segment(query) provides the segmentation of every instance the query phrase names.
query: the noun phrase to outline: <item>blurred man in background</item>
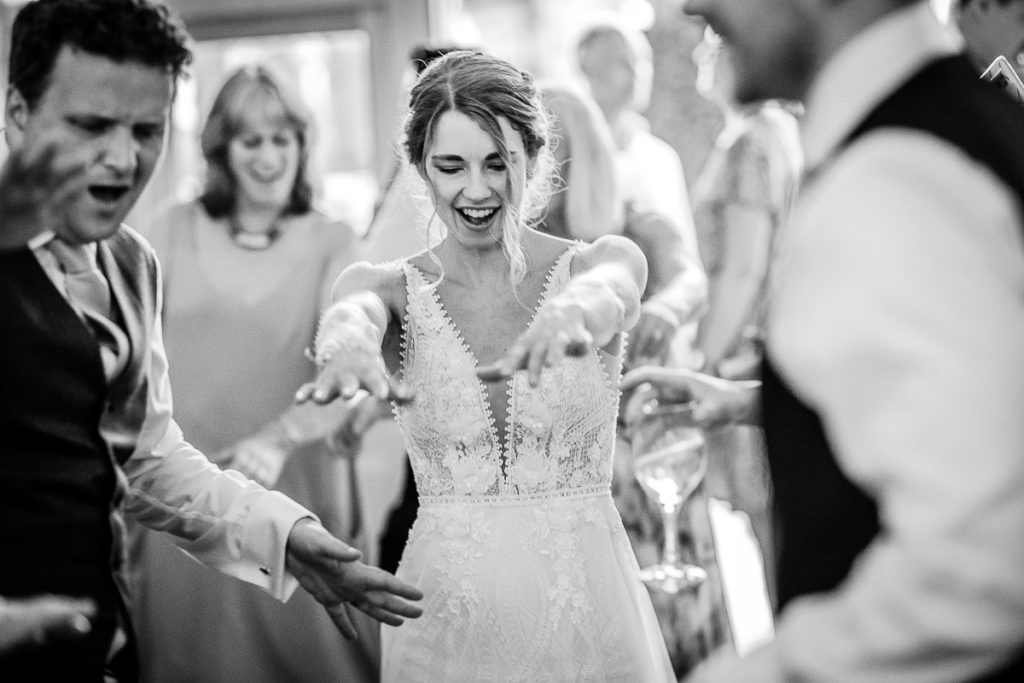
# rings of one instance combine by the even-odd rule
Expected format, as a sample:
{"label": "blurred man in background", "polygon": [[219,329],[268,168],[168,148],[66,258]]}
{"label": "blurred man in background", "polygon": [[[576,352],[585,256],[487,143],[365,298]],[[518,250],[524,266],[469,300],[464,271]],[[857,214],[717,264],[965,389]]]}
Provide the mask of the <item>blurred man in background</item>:
{"label": "blurred man in background", "polygon": [[983,71],[999,56],[1004,56],[1019,75],[1024,75],[1024,0],[953,0],[951,18],[964,38],[966,51],[979,70]]}
{"label": "blurred man in background", "polygon": [[777,576],[780,610],[775,641],[742,659],[725,652],[694,673],[693,682],[871,681],[929,683],[1021,680],[1024,670],[1024,420],[1024,215],[1024,119],[1015,103],[979,76],[924,0],[685,0],[684,10],[706,20],[732,54],[737,101],[798,100],[807,105],[801,133],[808,172],[792,218],[785,227],[762,376],[764,425],[781,537]]}

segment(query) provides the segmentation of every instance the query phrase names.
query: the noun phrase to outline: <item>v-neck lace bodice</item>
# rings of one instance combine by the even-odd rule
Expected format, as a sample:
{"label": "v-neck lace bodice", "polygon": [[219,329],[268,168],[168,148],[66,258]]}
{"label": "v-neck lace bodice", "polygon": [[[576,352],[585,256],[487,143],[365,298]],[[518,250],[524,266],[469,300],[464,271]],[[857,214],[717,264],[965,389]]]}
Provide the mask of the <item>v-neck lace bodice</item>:
{"label": "v-neck lace bodice", "polygon": [[[538,387],[530,387],[525,372],[518,372],[508,381],[504,444],[500,443],[486,387],[476,376],[477,360],[423,274],[408,262],[404,266],[408,299],[402,359],[402,377],[417,393],[413,404],[396,408],[422,500],[444,497],[481,497],[504,500],[607,490],[610,485],[613,435],[618,398],[617,383],[620,363],[618,358],[601,358],[599,350],[580,358],[567,358],[543,373]],[[553,265],[537,306],[562,289],[569,280],[574,247],[567,250]]]}
{"label": "v-neck lace bodice", "polygon": [[[422,272],[404,263],[407,297],[401,367],[402,378],[417,392],[414,402],[395,408],[416,479],[421,503],[396,575],[423,590],[422,616],[397,628],[382,628],[382,682],[409,681],[559,683],[569,680],[592,683],[670,682],[675,680],[658,624],[610,491],[621,355],[597,350],[577,358],[566,358],[542,372],[539,385],[531,388],[525,371],[515,373],[506,385],[504,444],[499,443],[491,392],[477,376],[477,359]],[[537,306],[557,295],[569,282],[575,246],[568,249],[552,266]]]}

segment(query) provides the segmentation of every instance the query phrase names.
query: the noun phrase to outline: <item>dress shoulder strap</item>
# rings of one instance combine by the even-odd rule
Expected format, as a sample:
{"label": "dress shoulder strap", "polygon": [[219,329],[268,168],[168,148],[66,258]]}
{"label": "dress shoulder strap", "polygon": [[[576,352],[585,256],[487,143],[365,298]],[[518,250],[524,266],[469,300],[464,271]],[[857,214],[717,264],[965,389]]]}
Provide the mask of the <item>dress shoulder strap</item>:
{"label": "dress shoulder strap", "polygon": [[574,257],[587,245],[585,242],[577,240],[560,254],[556,260],[551,272],[550,279],[550,288],[556,291],[565,286],[571,278],[572,272],[571,270]]}

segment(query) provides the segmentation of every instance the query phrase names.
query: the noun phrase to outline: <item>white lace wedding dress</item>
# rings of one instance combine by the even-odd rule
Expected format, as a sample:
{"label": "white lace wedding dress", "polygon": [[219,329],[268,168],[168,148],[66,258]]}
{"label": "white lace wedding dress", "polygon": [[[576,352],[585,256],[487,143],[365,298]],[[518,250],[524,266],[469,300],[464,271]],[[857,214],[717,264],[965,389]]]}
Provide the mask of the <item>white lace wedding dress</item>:
{"label": "white lace wedding dress", "polygon": [[[424,615],[399,627],[383,627],[383,682],[524,681],[587,681],[658,682],[675,680],[650,599],[638,577],[638,567],[609,491],[621,359],[600,352],[564,361],[545,372],[538,387],[532,389],[521,372],[509,384],[505,444],[499,444],[486,389],[476,376],[476,360],[420,271],[405,264],[408,297],[402,375],[416,390],[416,402],[396,410],[416,477],[421,506],[397,575],[424,590]],[[573,248],[568,250],[551,269],[541,301],[567,284]]]}

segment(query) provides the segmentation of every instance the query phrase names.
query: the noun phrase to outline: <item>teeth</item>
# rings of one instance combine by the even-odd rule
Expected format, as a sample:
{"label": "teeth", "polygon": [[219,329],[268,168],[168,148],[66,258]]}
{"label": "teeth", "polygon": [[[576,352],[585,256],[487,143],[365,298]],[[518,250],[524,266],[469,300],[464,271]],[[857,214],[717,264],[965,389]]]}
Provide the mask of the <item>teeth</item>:
{"label": "teeth", "polygon": [[497,209],[477,209],[465,208],[460,210],[470,217],[477,219],[482,219],[491,216]]}

